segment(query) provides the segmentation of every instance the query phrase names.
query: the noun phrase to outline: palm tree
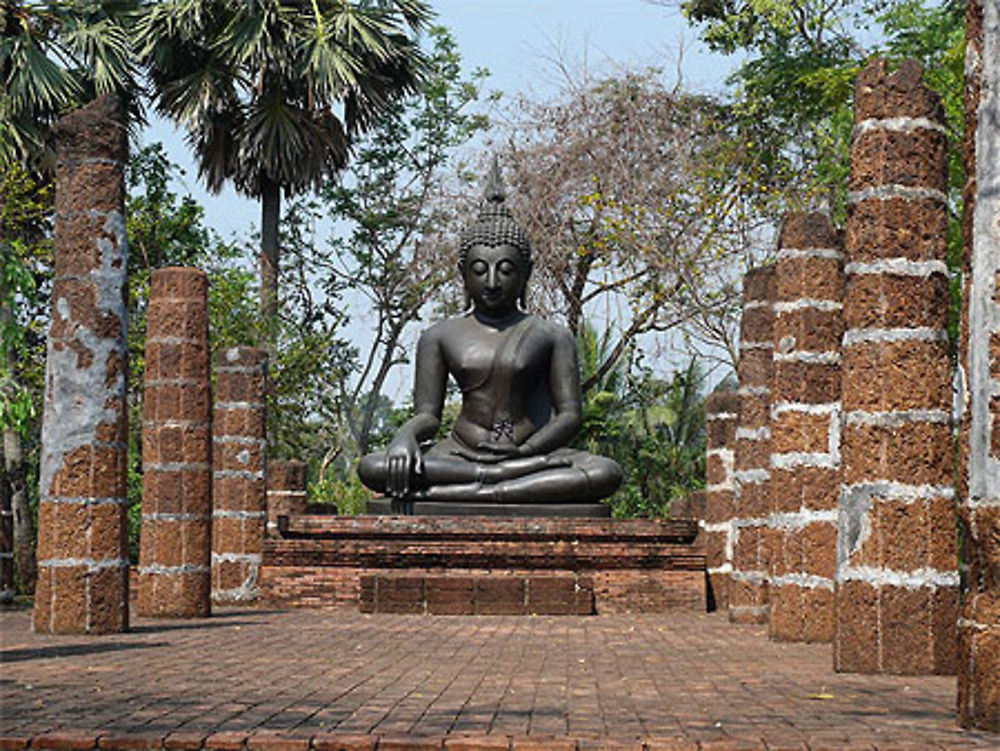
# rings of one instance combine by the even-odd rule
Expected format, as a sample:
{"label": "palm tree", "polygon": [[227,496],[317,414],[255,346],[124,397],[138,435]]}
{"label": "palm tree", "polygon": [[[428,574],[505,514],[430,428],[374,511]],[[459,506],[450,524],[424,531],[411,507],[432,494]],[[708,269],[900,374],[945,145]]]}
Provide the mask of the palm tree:
{"label": "palm tree", "polygon": [[137,3],[133,0],[94,2],[28,2],[0,0],[0,170],[16,164],[44,178],[51,176],[55,161],[51,145],[51,128],[58,117],[102,94],[118,92],[129,106],[132,122],[139,121],[136,74],[128,26]]}
{"label": "palm tree", "polygon": [[230,179],[237,191],[261,201],[261,309],[266,322],[276,316],[279,251],[278,228],[282,188],[289,195],[314,187],[346,166],[353,136],[366,129],[393,101],[417,90],[425,62],[414,37],[430,21],[431,11],[422,0],[171,0],[146,5],[136,36],[154,88],[156,110],[187,128],[187,139],[197,155],[200,175],[210,189],[217,192]]}

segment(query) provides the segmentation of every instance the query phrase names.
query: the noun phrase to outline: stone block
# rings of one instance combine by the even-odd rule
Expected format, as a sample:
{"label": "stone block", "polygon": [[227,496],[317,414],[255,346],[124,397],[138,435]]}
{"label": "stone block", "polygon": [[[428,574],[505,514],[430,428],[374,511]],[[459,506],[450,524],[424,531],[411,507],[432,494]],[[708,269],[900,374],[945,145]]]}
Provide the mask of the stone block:
{"label": "stone block", "polygon": [[860,410],[874,412],[908,410],[949,409],[951,402],[951,374],[947,351],[947,343],[943,341],[864,342],[845,347],[843,358],[843,408],[845,412]]}
{"label": "stone block", "polygon": [[900,425],[884,426],[864,424],[847,424],[842,435],[842,462],[843,482],[850,484],[884,481],[912,484],[949,485],[952,473],[952,439],[949,425],[940,423],[908,422]]}
{"label": "stone block", "polygon": [[835,605],[834,666],[836,672],[876,673],[881,671],[879,647],[880,632],[879,625],[878,591],[866,582],[858,581],[842,581],[837,583]]}
{"label": "stone block", "polygon": [[498,615],[525,614],[527,610],[526,606],[525,581],[522,577],[480,577],[476,580],[475,613],[479,615]]}
{"label": "stone block", "polygon": [[919,128],[911,131],[900,131],[881,129],[872,129],[857,135],[853,140],[851,148],[851,163],[850,190],[859,190],[872,186],[894,185],[937,188],[947,181],[946,136],[939,131]]}
{"label": "stone block", "polygon": [[831,453],[831,429],[833,415],[787,410],[782,412],[772,421],[771,428],[772,437],[771,448],[774,453],[793,453],[797,452],[818,453]]}
{"label": "stone block", "polygon": [[929,276],[911,276],[888,274],[861,274],[848,276],[843,314],[845,326],[849,329],[898,328],[922,327],[944,331],[948,323],[948,312],[950,301],[948,281],[944,273],[936,273]]}
{"label": "stone block", "polygon": [[774,363],[773,379],[771,383],[773,403],[789,402],[811,404],[827,404],[838,400],[841,392],[841,369],[839,364],[821,364],[798,361],[779,361]]}
{"label": "stone block", "polygon": [[896,198],[881,200],[872,198],[848,207],[845,247],[848,260],[852,262],[867,262],[897,258],[913,261],[942,260],[947,253],[947,215],[939,201],[928,198]]}
{"label": "stone block", "polygon": [[839,351],[844,328],[843,319],[840,310],[825,310],[812,307],[805,307],[781,312],[775,317],[774,328],[774,351],[778,356],[801,351],[817,353],[829,352],[834,353]]}

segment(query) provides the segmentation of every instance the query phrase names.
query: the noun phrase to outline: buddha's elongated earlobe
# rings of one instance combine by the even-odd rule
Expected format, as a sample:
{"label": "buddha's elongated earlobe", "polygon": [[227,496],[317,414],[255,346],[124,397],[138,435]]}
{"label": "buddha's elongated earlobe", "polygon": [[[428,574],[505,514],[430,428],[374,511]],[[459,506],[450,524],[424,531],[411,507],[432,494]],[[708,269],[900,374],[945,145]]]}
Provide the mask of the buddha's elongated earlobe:
{"label": "buddha's elongated earlobe", "polygon": [[526,265],[526,270],[523,285],[518,300],[518,306],[521,312],[528,312],[527,305],[527,300],[528,284],[533,268],[533,262],[529,260]]}

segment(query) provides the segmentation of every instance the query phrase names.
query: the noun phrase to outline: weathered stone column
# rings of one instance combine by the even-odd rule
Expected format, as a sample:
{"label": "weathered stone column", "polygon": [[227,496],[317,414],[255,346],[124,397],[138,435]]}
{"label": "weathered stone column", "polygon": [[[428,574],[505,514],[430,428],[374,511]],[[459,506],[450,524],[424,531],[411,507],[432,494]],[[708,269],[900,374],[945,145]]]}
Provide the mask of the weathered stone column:
{"label": "weathered stone column", "polygon": [[289,516],[305,513],[307,498],[307,466],[304,462],[293,460],[267,462],[267,536],[278,536],[278,516]]}
{"label": "weathered stone column", "polygon": [[965,279],[961,350],[963,416],[961,428],[959,490],[964,570],[963,582],[964,598],[959,626],[959,653],[958,709],[961,725],[1000,732],[1000,10],[995,3],[971,0],[968,8],[965,163],[967,179],[964,210]]}
{"label": "weathered stone column", "polygon": [[148,307],[143,412],[143,493],[137,612],[143,616],[202,617],[210,614],[211,530],[211,386],[210,382],[207,302],[208,276],[198,268],[164,268],[153,273]]}
{"label": "weathered stone column", "polygon": [[[0,463],[0,604],[13,602],[15,592],[14,571],[14,554],[13,513],[10,488],[4,467]],[[2,445],[0,445],[0,461],[2,461]]]}
{"label": "weathered stone column", "polygon": [[946,138],[939,98],[922,84],[921,68],[911,61],[889,76],[884,61],[873,61],[857,80],[846,242],[842,398],[842,482],[839,514],[834,662],[836,671],[904,674],[955,672],[958,589],[952,424],[951,371],[946,330],[949,300],[946,254]]}
{"label": "weathered stone column", "polygon": [[772,551],[769,596],[769,635],[778,640],[817,642],[830,641],[833,635],[833,600],[836,554],[840,435],[840,349],[842,333],[843,255],[841,237],[824,214],[788,214],[781,231],[776,269],[772,401],[771,508]]}
{"label": "weathered stone column", "polygon": [[234,347],[219,353],[215,358],[216,390],[213,423],[213,471],[212,600],[217,603],[253,602],[257,597],[257,582],[266,523],[266,460],[265,405],[267,354],[264,350],[246,347]]}
{"label": "weathered stone column", "polygon": [[57,157],[55,248],[51,322],[48,339],[40,479],[37,580],[34,619],[35,631],[58,633],[108,633],[128,628],[128,564],[126,538],[126,324],[125,292],[127,255],[124,210],[124,172],[128,147],[122,107],[116,98],[105,96],[63,118],[55,126]]}
{"label": "weathered stone column", "polygon": [[709,599],[717,610],[728,610],[729,579],[732,570],[734,495],[734,445],[739,403],[737,394],[732,391],[722,391],[710,394],[706,400],[706,474],[705,507],[704,517],[701,523],[706,553],[706,561],[710,588]]}
{"label": "weathered stone column", "polygon": [[773,337],[774,266],[766,266],[747,272],[744,279],[744,305],[741,326],[740,361],[738,367],[739,412],[735,437],[734,470],[735,487],[733,521],[733,560],[728,603],[730,621],[747,623],[766,623],[768,616],[769,539],[767,526],[770,509],[770,464],[771,442],[770,417]]}

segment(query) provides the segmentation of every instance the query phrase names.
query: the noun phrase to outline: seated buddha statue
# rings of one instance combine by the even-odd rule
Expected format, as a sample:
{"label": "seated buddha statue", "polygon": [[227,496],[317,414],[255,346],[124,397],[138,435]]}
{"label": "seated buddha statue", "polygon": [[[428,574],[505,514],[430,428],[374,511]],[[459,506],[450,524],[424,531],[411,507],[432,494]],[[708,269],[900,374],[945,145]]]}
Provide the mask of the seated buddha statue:
{"label": "seated buddha statue", "polygon": [[[470,308],[466,314],[442,320],[423,332],[417,344],[413,415],[396,433],[386,450],[362,457],[358,475],[368,488],[394,498],[394,513],[508,513],[491,507],[515,507],[532,515],[532,508],[546,507],[540,515],[607,515],[607,505],[595,503],[613,493],[621,483],[621,470],[614,461],[568,446],[582,423],[582,400],[575,339],[568,329],[524,311],[524,300],[532,265],[530,243],[505,204],[505,190],[494,162],[478,218],[460,234],[459,267]],[[449,375],[461,391],[461,408],[450,435],[435,443],[434,438],[440,425]]]}

